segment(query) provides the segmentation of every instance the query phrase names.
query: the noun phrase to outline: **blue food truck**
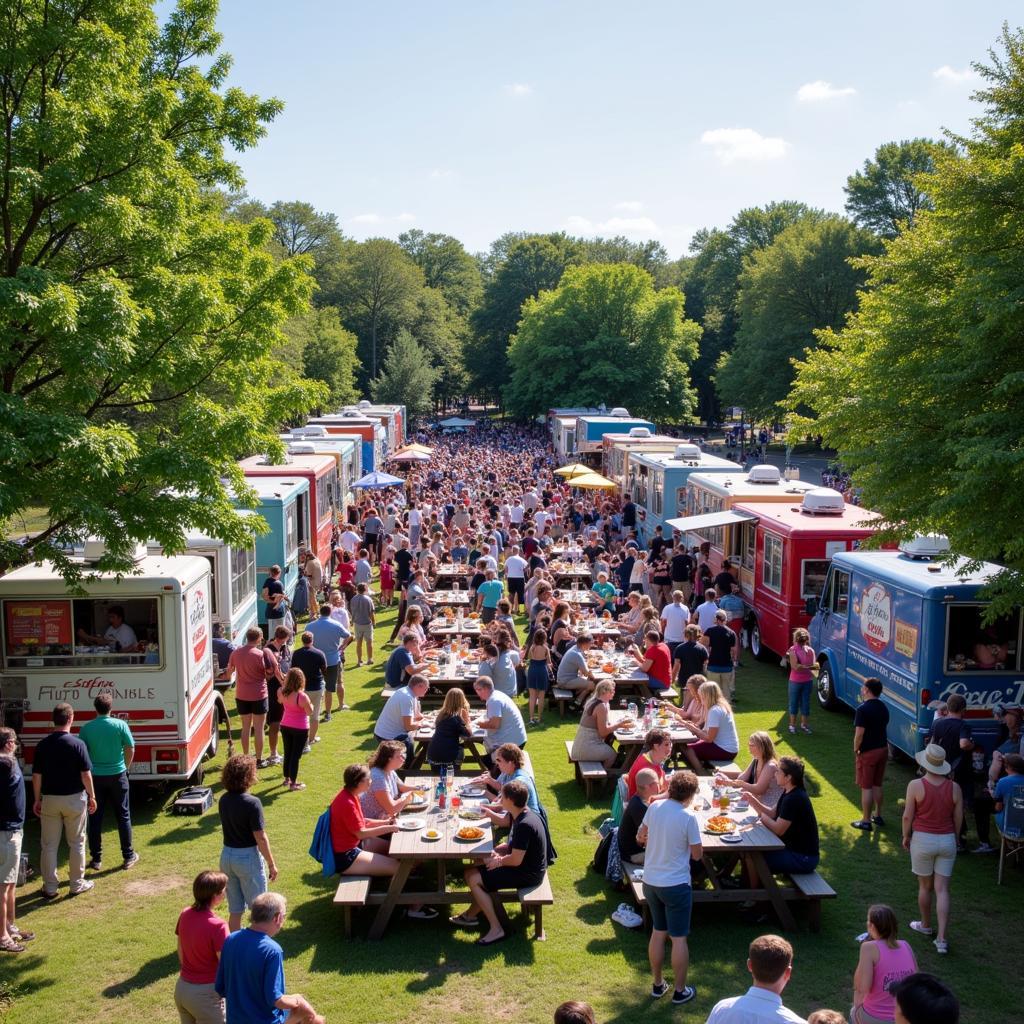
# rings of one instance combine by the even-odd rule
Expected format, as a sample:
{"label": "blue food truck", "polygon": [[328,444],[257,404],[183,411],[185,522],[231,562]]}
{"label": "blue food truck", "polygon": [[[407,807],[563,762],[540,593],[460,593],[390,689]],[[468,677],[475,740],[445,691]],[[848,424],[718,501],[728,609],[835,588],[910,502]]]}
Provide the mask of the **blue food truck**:
{"label": "blue food truck", "polygon": [[837,551],[833,555],[820,600],[809,599],[811,641],[820,665],[816,692],[822,707],[857,706],[863,680],[875,676],[883,682],[882,698],[890,710],[889,740],[892,746],[910,756],[922,749],[935,713],[931,705],[956,693],[964,696],[976,743],[989,752],[996,743],[1000,725],[993,712],[998,705],[1018,705],[1024,698],[1020,608],[991,622],[983,621],[988,604],[982,591],[1001,568],[988,562],[969,573],[966,559],[949,560],[948,540],[935,536],[914,538],[896,551]]}

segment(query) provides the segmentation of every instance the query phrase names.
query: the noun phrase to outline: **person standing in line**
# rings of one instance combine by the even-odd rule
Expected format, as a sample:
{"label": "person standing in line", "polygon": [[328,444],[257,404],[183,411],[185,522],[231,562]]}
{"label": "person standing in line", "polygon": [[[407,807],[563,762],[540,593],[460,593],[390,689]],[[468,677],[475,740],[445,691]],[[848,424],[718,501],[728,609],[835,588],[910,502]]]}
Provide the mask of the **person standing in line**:
{"label": "person standing in line", "polygon": [[223,902],[228,882],[227,875],[217,871],[203,871],[193,880],[193,904],[181,911],[175,929],[180,970],[174,992],[174,998],[181,1024],[224,1024],[224,1001],[214,988],[219,962],[220,952],[230,932],[227,922],[214,913],[215,908]]}
{"label": "person standing in line", "polygon": [[664,641],[670,652],[670,657],[674,658],[676,648],[684,642],[686,628],[690,619],[690,611],[685,602],[685,594],[680,588],[672,591],[671,602],[665,605],[661,612],[660,625]]}
{"label": "person standing in line", "polygon": [[94,700],[96,717],[82,726],[78,737],[85,743],[90,755],[97,805],[95,812],[90,814],[87,828],[90,858],[87,868],[98,872],[102,867],[102,828],[107,804],[113,806],[116,815],[124,869],[129,869],[138,862],[139,856],[132,846],[132,826],[130,810],[128,770],[132,762],[135,743],[129,727],[122,719],[111,717],[112,699],[110,693],[99,693]]}
{"label": "person standing in line", "polygon": [[663,979],[663,970],[666,938],[671,941],[671,958],[675,987],[672,1004],[681,1005],[696,999],[696,988],[687,984],[689,960],[688,942],[692,905],[691,862],[700,862],[703,855],[699,823],[689,806],[699,787],[697,776],[691,771],[677,771],[670,779],[667,798],[650,804],[637,835],[638,843],[645,848],[643,890],[651,913],[652,931],[648,951],[652,975],[651,997],[657,999],[665,995],[669,987]]}
{"label": "person standing in line", "polygon": [[796,719],[799,712],[801,719],[800,730],[806,734],[810,734],[809,719],[811,686],[814,678],[813,670],[816,660],[816,655],[809,643],[809,634],[806,629],[798,628],[793,631],[793,643],[786,653],[789,669],[788,701],[789,721],[788,731],[792,734],[796,733]]}
{"label": "person standing in line", "polygon": [[302,790],[306,788],[304,783],[298,783],[298,772],[300,760],[308,739],[310,719],[313,709],[311,701],[304,691],[306,678],[300,669],[292,668],[288,673],[283,686],[280,691],[280,700],[283,707],[283,715],[280,729],[284,747],[283,770],[283,782],[292,791]]}
{"label": "person standing in line", "polygon": [[704,600],[695,607],[694,614],[702,634],[706,635],[708,631],[715,623],[715,618],[718,611],[717,594],[713,587],[709,587],[704,592]]}
{"label": "person standing in line", "polygon": [[706,673],[708,680],[717,683],[730,701],[735,699],[735,660],[738,641],[736,633],[726,625],[728,614],[725,610],[719,609],[715,615],[715,622],[706,632],[709,655]]}
{"label": "person standing in line", "polygon": [[231,653],[236,649],[236,645],[225,637],[224,625],[219,622],[215,622],[212,627],[212,643],[216,672],[216,680],[222,682],[230,681],[230,677],[227,668]]}
{"label": "person standing in line", "polygon": [[256,898],[251,908],[249,928],[232,932],[223,944],[214,985],[216,992],[226,1000],[226,1024],[285,1024],[324,1024],[324,1019],[302,994],[286,994],[285,989],[282,948],[273,938],[283,927],[286,914],[286,899],[277,893],[265,892]]}
{"label": "person standing in line", "polygon": [[[332,715],[332,703],[334,694],[338,693],[338,710],[345,710],[349,708],[344,700],[345,692],[342,660],[345,647],[351,642],[352,633],[332,617],[333,610],[329,604],[325,604],[320,607],[319,616],[308,623],[306,629],[314,638],[314,646],[325,655],[326,665],[324,672],[325,687],[324,710],[323,722],[330,722]],[[349,605],[351,611],[357,595],[355,595]]]}
{"label": "person standing in line", "polygon": [[517,545],[513,545],[504,564],[504,572],[513,614],[518,612],[520,605],[525,605],[525,586],[528,563],[520,554],[520,550]]}
{"label": "person standing in line", "polygon": [[34,799],[33,811],[41,820],[41,866],[43,878],[42,897],[50,901],[58,896],[57,859],[61,833],[65,835],[69,849],[69,878],[71,895],[77,895],[92,889],[95,883],[84,878],[87,816],[97,810],[91,762],[87,748],[80,738],[70,735],[75,713],[69,704],[61,702],[54,707],[51,718],[56,729],[37,744],[34,758],[32,779]]}
{"label": "person standing in line", "polygon": [[309,735],[302,753],[309,753],[313,744],[321,741],[317,734],[321,703],[323,699],[325,674],[327,670],[327,660],[324,652],[314,645],[313,633],[308,628],[301,636],[301,647],[292,653],[292,667],[302,671],[306,683],[305,692],[311,703],[312,709],[309,719]]}
{"label": "person standing in line", "polygon": [[0,951],[14,953],[25,952],[24,942],[35,938],[34,933],[20,930],[16,923],[16,891],[22,851],[26,809],[24,779],[16,756],[17,736],[13,729],[0,726]]}
{"label": "person standing in line", "polygon": [[765,935],[757,938],[750,944],[746,966],[752,977],[753,984],[744,995],[724,999],[716,1003],[707,1019],[706,1024],[804,1024],[804,1019],[783,1005],[782,994],[792,975],[793,950],[789,942],[777,935]]}
{"label": "person standing in line", "polygon": [[861,802],[862,814],[860,820],[852,822],[852,827],[870,832],[874,824],[881,828],[884,824],[882,813],[884,776],[888,757],[887,727],[889,720],[889,711],[880,697],[884,686],[878,678],[870,677],[862,685],[860,694],[862,701],[855,713],[854,746],[856,782],[861,791]]}
{"label": "person standing in line", "polygon": [[[250,732],[253,736],[257,765],[260,769],[268,767],[271,762],[263,760],[264,727],[269,709],[269,695],[267,679],[277,671],[277,660],[269,650],[262,648],[263,632],[259,627],[252,627],[246,631],[246,643],[231,654],[228,665],[228,671],[234,671],[236,682],[236,704],[241,720],[241,748],[244,755],[249,754]],[[275,627],[283,623],[279,621],[269,621]]]}
{"label": "person standing in line", "polygon": [[[934,944],[940,955],[948,952],[947,933],[950,909],[950,883],[957,852],[957,841],[964,815],[963,799],[960,787],[948,777],[952,770],[942,747],[930,742],[923,751],[918,752],[916,759],[925,772],[924,777],[912,780],[907,787],[903,820],[903,847],[911,853],[911,868],[919,882],[918,901],[921,919],[909,922],[913,931],[934,938]],[[937,932],[931,925],[931,897],[934,889],[938,924]]]}
{"label": "person standing in line", "polygon": [[356,594],[350,602],[349,606],[356,645],[357,667],[362,666],[363,661],[362,653],[364,642],[366,646],[366,664],[373,665],[373,632],[376,624],[373,600],[369,593],[367,583],[359,582],[356,588]]}
{"label": "person standing in line", "polygon": [[[960,787],[965,807],[973,807],[974,778],[972,753],[975,746],[970,724],[965,721],[966,699],[960,694],[953,694],[947,699],[945,716],[933,722],[930,740],[944,749],[946,759],[951,767],[953,781]],[[966,819],[965,815],[958,834],[958,849],[961,853],[965,850]]]}
{"label": "person standing in line", "polygon": [[280,726],[284,711],[280,698],[280,690],[291,667],[292,651],[292,631],[286,626],[280,625],[276,627],[273,640],[267,643],[266,649],[274,655],[277,665],[275,672],[267,674],[268,700],[268,712],[266,720],[269,750],[268,765],[279,765],[283,763],[283,758],[278,752],[280,733]]}

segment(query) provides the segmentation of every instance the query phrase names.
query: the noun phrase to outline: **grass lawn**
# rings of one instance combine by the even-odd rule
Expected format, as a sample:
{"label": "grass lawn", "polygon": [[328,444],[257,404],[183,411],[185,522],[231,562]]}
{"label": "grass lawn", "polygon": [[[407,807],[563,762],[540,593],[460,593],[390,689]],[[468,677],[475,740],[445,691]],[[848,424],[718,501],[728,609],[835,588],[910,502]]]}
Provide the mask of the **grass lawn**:
{"label": "grass lawn", "polygon": [[[528,741],[541,797],[549,811],[559,858],[551,873],[557,905],[544,911],[548,941],[536,943],[522,934],[488,951],[473,946],[473,933],[453,931],[444,918],[427,924],[397,917],[383,942],[367,942],[368,913],[356,915],[356,939],[346,942],[331,901],[334,886],[307,854],[314,822],[339,788],[342,768],[370,752],[383,670],[379,651],[376,667],[346,671],[350,710],[320,729],[323,740],[301,764],[308,790],[292,794],[279,787],[280,768],[266,769],[255,791],[263,802],[280,875],[274,887],[289,898],[288,920],[279,938],[285,950],[288,990],[304,992],[332,1024],[380,1022],[478,1024],[482,1021],[550,1022],[553,1007],[569,997],[590,1000],[602,1022],[683,1019],[702,1022],[716,999],[745,991],[749,981],[744,966],[748,941],[765,929],[740,924],[732,907],[699,906],[694,913],[690,981],[699,989],[696,1003],[673,1010],[668,999],[651,1004],[644,931],[627,931],[609,919],[623,897],[589,869],[597,827],[606,816],[611,793],[586,804],[564,756],[563,740],[573,734],[574,724],[550,712]],[[959,993],[967,1024],[1021,1020],[1019,986],[997,981],[1014,977],[1024,954],[1020,914],[1024,901],[1024,872],[1011,869],[1002,889],[995,887],[996,858],[963,856],[954,872],[951,954],[940,959],[931,944],[905,927],[916,914],[916,886],[901,846],[897,803],[913,773],[905,765],[890,765],[885,784],[889,806],[886,829],[866,836],[848,827],[858,813],[850,756],[851,716],[813,711],[813,736],[786,736],[780,747],[806,759],[824,847],[821,871],[840,895],[824,905],[822,933],[796,932],[794,973],[785,1002],[803,1016],[823,1005],[846,1011],[867,904],[884,900],[895,907],[922,969],[938,973]],[[19,891],[19,921],[39,935],[26,953],[0,961],[0,1016],[12,1022],[101,1021],[136,1024],[178,1021],[171,997],[177,968],[173,930],[177,912],[189,901],[191,880],[200,869],[217,866],[221,843],[216,811],[197,818],[175,818],[166,811],[172,794],[146,797],[140,792],[132,808],[141,863],[129,873],[120,870],[115,828],[109,823],[105,838],[106,868],[89,895],[45,904],[36,881]],[[757,728],[779,733],[786,679],[776,667],[750,663],[740,671],[738,717],[742,737]],[[29,823],[25,848],[38,866],[38,826]],[[207,782],[216,785],[222,754],[207,766]],[[377,636],[387,637],[394,613],[385,613]]]}

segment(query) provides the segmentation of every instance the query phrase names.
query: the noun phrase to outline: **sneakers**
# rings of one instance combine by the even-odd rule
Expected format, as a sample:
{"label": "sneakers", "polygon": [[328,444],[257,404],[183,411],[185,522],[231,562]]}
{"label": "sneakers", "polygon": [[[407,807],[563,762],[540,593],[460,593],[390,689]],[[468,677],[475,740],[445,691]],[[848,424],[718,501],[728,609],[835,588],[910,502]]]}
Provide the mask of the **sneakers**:
{"label": "sneakers", "polygon": [[696,995],[695,987],[691,986],[686,986],[681,990],[675,989],[671,1001],[673,1005],[679,1005],[687,1003],[695,999]]}
{"label": "sneakers", "polygon": [[124,860],[123,865],[123,869],[127,870],[132,868],[139,862],[140,858],[139,854],[137,852],[133,852],[129,857]]}
{"label": "sneakers", "polygon": [[320,743],[322,739],[319,735],[318,735],[311,741],[313,744]]}
{"label": "sneakers", "polygon": [[926,936],[932,936],[935,934],[933,928],[924,926],[922,922],[918,920],[912,920],[909,924],[910,929]]}
{"label": "sneakers", "polygon": [[643,925],[643,918],[638,914],[627,903],[621,903],[611,915],[612,920],[628,928],[637,928]]}
{"label": "sneakers", "polygon": [[995,848],[988,843],[982,842],[970,852],[974,854],[983,854],[994,853],[996,852]]}
{"label": "sneakers", "polygon": [[418,910],[414,910],[410,909],[407,913],[407,918],[418,920],[435,920],[439,915],[438,911],[431,907],[423,907]]}
{"label": "sneakers", "polygon": [[332,712],[326,712],[321,720],[325,723],[329,723],[332,719]]}
{"label": "sneakers", "polygon": [[804,734],[811,735],[812,731],[810,727],[806,725],[801,725],[800,729]]}
{"label": "sneakers", "polygon": [[283,764],[283,755],[276,754],[271,756],[269,760],[271,765],[278,766]]}
{"label": "sneakers", "polygon": [[271,760],[268,758],[261,758],[257,760],[257,769],[265,769],[271,766]]}
{"label": "sneakers", "polygon": [[851,826],[856,829],[867,832],[871,832],[873,828],[872,823],[869,821],[862,820],[852,821]]}
{"label": "sneakers", "polygon": [[795,726],[791,725],[787,728],[790,734],[795,734],[797,730]]}
{"label": "sneakers", "polygon": [[871,818],[873,824],[877,827],[882,828],[885,824],[883,817],[879,815],[876,815]]}
{"label": "sneakers", "polygon": [[658,985],[652,985],[651,992],[651,997],[655,999],[659,999],[667,993],[669,988],[668,984],[664,981]]}
{"label": "sneakers", "polygon": [[943,955],[948,954],[948,942],[945,940],[935,939],[933,943],[938,954]]}
{"label": "sneakers", "polygon": [[311,752],[311,748],[310,744],[306,743],[303,749],[303,754],[307,754]]}
{"label": "sneakers", "polygon": [[86,870],[97,871],[102,871],[102,861],[98,858],[92,858],[86,865]]}
{"label": "sneakers", "polygon": [[52,901],[58,898],[59,893],[55,891],[54,892],[50,892],[44,889],[40,890],[40,895],[43,899],[48,901]]}
{"label": "sneakers", "polygon": [[94,889],[94,882],[90,880],[83,880],[79,887],[70,891],[70,896],[76,896]]}

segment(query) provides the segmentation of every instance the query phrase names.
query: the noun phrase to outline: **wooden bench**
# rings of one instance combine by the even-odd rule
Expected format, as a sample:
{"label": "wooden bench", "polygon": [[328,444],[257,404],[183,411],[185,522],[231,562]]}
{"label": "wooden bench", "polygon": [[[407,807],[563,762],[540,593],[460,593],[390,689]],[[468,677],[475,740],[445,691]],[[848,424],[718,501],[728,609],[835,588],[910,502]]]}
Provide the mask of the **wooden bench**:
{"label": "wooden bench", "polygon": [[735,762],[726,760],[709,760],[703,763],[708,765],[713,773],[719,773],[732,777],[738,776],[742,771]]}
{"label": "wooden bench", "polygon": [[790,875],[790,879],[795,889],[800,892],[805,899],[809,901],[809,925],[812,932],[819,932],[821,925],[821,900],[836,898],[837,894],[825,879],[815,871],[806,873]]}
{"label": "wooden bench", "polygon": [[522,750],[523,762],[523,769],[530,777],[535,779],[535,774],[529,752],[525,750]]}
{"label": "wooden bench", "polygon": [[342,876],[335,893],[332,904],[343,909],[344,930],[346,939],[352,937],[352,908],[365,906],[370,892],[371,878],[367,876]]}
{"label": "wooden bench", "polygon": [[550,699],[557,705],[559,711],[560,717],[564,718],[569,704],[573,701],[575,694],[571,691],[555,686],[549,690]]}
{"label": "wooden bench", "polygon": [[543,927],[543,907],[553,905],[554,899],[548,875],[546,872],[544,878],[535,886],[523,888],[514,891],[502,891],[492,894],[498,907],[507,902],[518,902],[524,916],[533,918],[535,939],[542,941],[546,939]]}
{"label": "wooden bench", "polygon": [[591,798],[593,785],[595,781],[605,782],[610,775],[602,763],[598,761],[575,761],[572,756],[572,740],[565,740],[565,744],[568,760],[574,766],[576,781],[583,786],[587,798]]}

